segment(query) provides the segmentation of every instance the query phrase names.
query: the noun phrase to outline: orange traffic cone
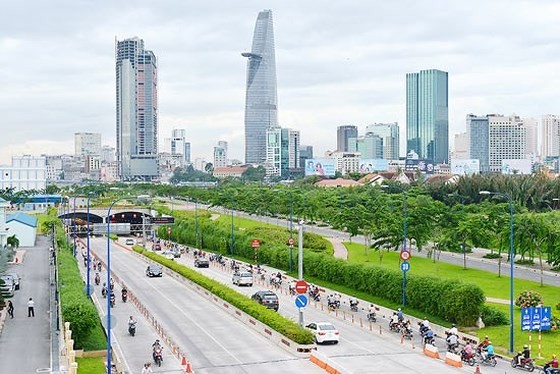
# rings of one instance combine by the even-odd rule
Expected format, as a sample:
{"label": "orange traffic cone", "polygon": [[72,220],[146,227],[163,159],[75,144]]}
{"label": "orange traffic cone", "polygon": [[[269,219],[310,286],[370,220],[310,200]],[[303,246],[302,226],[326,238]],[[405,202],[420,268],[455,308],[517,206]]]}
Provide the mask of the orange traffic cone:
{"label": "orange traffic cone", "polygon": [[187,361],[186,366],[185,372],[188,373],[192,373],[192,367],[190,361]]}
{"label": "orange traffic cone", "polygon": [[187,365],[186,357],[184,356],[182,356],[182,360],[181,364],[182,366]]}
{"label": "orange traffic cone", "polygon": [[482,374],[480,368],[479,364],[477,364],[476,367],[474,374]]}

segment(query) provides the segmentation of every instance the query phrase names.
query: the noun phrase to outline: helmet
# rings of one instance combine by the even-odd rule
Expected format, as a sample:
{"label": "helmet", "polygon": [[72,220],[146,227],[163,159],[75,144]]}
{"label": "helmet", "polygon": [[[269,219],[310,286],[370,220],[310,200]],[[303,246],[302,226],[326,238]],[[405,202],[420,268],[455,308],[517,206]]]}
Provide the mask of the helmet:
{"label": "helmet", "polygon": [[525,349],[529,348],[528,347],[528,345],[526,344],[522,347]]}
{"label": "helmet", "polygon": [[456,327],[456,324],[454,323],[453,322],[452,327]]}
{"label": "helmet", "polygon": [[490,345],[493,343],[490,341],[487,343]]}
{"label": "helmet", "polygon": [[486,334],[485,339],[488,339],[490,337],[487,335]]}
{"label": "helmet", "polygon": [[401,310],[401,308],[398,308],[399,313]]}

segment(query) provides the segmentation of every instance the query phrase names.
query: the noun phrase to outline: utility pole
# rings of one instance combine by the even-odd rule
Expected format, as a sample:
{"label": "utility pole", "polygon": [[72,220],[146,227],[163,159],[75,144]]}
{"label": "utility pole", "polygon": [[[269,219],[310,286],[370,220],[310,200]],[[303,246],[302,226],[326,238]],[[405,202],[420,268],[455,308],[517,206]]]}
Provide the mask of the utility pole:
{"label": "utility pole", "polygon": [[[304,220],[299,221],[298,234],[298,279],[303,281],[303,230]],[[304,321],[303,308],[299,308],[299,324],[302,328],[304,325]]]}

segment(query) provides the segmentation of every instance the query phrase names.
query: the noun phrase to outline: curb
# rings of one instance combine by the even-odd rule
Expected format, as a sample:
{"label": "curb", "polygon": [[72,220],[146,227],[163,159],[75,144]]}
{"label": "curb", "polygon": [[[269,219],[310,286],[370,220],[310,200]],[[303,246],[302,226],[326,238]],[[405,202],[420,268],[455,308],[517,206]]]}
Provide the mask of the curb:
{"label": "curb", "polygon": [[351,372],[343,368],[339,365],[333,362],[329,358],[318,352],[314,351],[309,358],[310,362],[311,362],[328,373],[331,374],[346,374]]}
{"label": "curb", "polygon": [[4,309],[0,310],[0,336],[2,333],[6,318],[7,318],[7,310],[6,308],[2,308]]}

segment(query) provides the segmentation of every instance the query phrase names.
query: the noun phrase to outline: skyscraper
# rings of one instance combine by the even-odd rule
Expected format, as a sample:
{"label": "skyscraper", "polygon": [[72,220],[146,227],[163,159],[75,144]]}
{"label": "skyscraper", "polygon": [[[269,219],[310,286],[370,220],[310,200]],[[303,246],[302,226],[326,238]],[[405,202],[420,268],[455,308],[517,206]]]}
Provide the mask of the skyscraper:
{"label": "skyscraper", "polygon": [[468,147],[468,159],[479,159],[480,173],[485,173],[489,172],[489,123],[488,116],[477,116],[469,113],[466,118],[467,137]]}
{"label": "skyscraper", "polygon": [[393,123],[375,123],[366,127],[366,134],[371,133],[378,136],[382,139],[383,143],[383,149],[382,158],[389,160],[399,160],[399,131],[398,122]]}
{"label": "skyscraper", "polygon": [[542,158],[551,157],[556,157],[560,156],[560,115],[555,115],[550,114],[542,116]]}
{"label": "skyscraper", "polygon": [[247,70],[245,116],[245,162],[253,164],[263,164],[267,159],[266,138],[267,128],[274,128],[278,125],[277,114],[277,90],[273,25],[272,14],[271,10],[263,10],[258,15],[254,32],[251,52],[242,53],[242,57],[248,57]]}
{"label": "skyscraper", "polygon": [[158,114],[157,91],[157,60],[155,54],[151,51],[144,49],[144,43],[142,39],[136,37],[116,42],[116,122],[117,158],[120,179],[124,181],[146,181],[158,179],[159,175],[158,160]]}
{"label": "skyscraper", "polygon": [[352,152],[356,150],[349,151],[349,146],[348,139],[353,138],[358,138],[358,131],[357,126],[351,125],[344,125],[342,126],[338,126],[337,131],[337,151],[342,152]]}
{"label": "skyscraper", "polygon": [[448,163],[449,146],[448,133],[449,124],[448,117],[448,72],[432,69],[430,70],[422,70],[418,73],[407,73],[406,78],[406,103],[407,133],[407,153],[414,150],[421,159],[432,160],[437,163]]}

